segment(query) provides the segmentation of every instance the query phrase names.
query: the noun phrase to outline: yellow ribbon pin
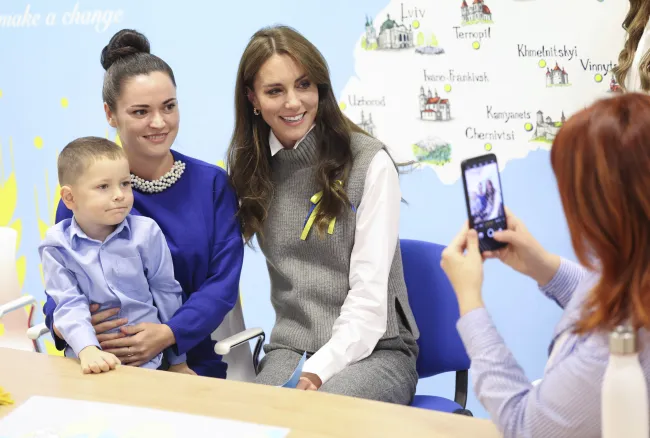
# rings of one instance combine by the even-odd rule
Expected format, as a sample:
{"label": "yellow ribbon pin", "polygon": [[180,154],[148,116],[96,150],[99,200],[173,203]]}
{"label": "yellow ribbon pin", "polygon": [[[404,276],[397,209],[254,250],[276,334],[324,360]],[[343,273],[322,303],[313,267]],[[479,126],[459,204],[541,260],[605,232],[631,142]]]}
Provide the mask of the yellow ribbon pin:
{"label": "yellow ribbon pin", "polygon": [[[321,204],[319,204],[323,194],[322,190],[314,195],[310,199],[312,205],[303,229],[301,236],[301,240],[305,241],[307,237],[315,220],[318,211]],[[328,228],[328,234],[333,234],[336,218],[331,218]]]}
{"label": "yellow ribbon pin", "polygon": [[[311,196],[310,201],[312,205],[309,212],[305,222],[301,236],[301,240],[305,241],[315,220],[320,204],[323,194],[323,190]],[[336,216],[330,220],[328,228],[328,234],[332,235],[333,234],[336,221]],[[336,181],[336,183],[342,185],[342,181]],[[355,211],[355,207],[351,205],[353,211]]]}

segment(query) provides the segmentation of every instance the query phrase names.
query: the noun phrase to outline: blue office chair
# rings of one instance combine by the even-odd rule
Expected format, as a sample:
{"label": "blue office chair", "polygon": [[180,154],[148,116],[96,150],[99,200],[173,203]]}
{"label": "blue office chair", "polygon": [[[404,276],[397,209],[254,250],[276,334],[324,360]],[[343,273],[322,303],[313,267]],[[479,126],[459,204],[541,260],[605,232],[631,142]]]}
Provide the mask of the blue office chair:
{"label": "blue office chair", "polygon": [[416,368],[421,379],[446,372],[456,371],[455,400],[436,396],[416,395],[411,406],[434,410],[471,416],[471,412],[465,409],[467,400],[468,384],[468,373],[470,361],[456,328],[459,312],[456,296],[453,289],[440,265],[441,255],[444,247],[437,244],[421,241],[402,239],[400,242],[405,280],[410,304],[420,332],[418,343],[420,349]]}

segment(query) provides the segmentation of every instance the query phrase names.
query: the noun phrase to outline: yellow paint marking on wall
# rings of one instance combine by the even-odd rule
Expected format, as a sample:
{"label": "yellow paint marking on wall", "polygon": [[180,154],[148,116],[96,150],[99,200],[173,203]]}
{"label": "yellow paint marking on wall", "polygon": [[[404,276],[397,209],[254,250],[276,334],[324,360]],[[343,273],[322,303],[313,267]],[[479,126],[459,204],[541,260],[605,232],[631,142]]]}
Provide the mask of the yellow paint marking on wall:
{"label": "yellow paint marking on wall", "polygon": [[57,350],[56,347],[53,342],[48,340],[44,340],[45,349],[48,355],[59,356],[64,356],[64,352]]}
{"label": "yellow paint marking on wall", "polygon": [[[122,143],[119,134],[116,133],[116,134],[113,140],[118,146],[122,147]],[[110,138],[109,129],[106,129],[105,134],[105,138],[109,140],[110,140]]]}
{"label": "yellow paint marking on wall", "polygon": [[38,197],[38,190],[35,184],[34,189],[34,193],[35,205],[37,220],[37,227],[38,225],[40,239],[43,240],[49,227],[47,223],[42,220],[40,216],[40,211]]}
{"label": "yellow paint marking on wall", "polygon": [[17,238],[16,247],[16,251],[19,249],[21,241],[22,231],[22,223],[20,219],[16,219],[15,221],[8,225],[8,226],[16,231],[18,236]]}
{"label": "yellow paint marking on wall", "polygon": [[20,290],[22,290],[26,276],[26,272],[27,264],[26,256],[23,255],[16,260],[16,266],[19,284]]}
{"label": "yellow paint marking on wall", "polygon": [[41,219],[38,196],[38,190],[35,184],[34,189],[34,196],[37,220],[37,224],[39,229],[40,240],[44,239],[48,228],[55,224],[56,211],[60,200],[60,193],[61,189],[58,183],[53,193],[49,190],[49,181],[47,171],[45,171],[45,185],[47,205],[46,220]]}
{"label": "yellow paint marking on wall", "polygon": [[[24,306],[24,308],[25,311],[27,316],[29,316],[29,314],[31,311],[32,307],[34,307],[34,305],[31,304]],[[25,296],[28,294],[23,294],[21,295]],[[36,309],[35,310],[36,312]]]}
{"label": "yellow paint marking on wall", "polygon": [[[12,170],[7,179],[4,179],[4,172],[0,172],[0,199],[2,199],[2,203],[0,203],[0,226],[8,226],[15,212],[17,204],[17,183],[14,170],[13,149],[13,142],[10,136],[9,143],[9,149],[11,168]],[[2,146],[0,143],[0,169],[3,169],[2,162]],[[18,239],[20,239],[21,229],[20,224],[17,224],[17,230],[19,234]]]}
{"label": "yellow paint marking on wall", "polygon": [[5,181],[0,181],[0,199],[2,199],[2,203],[0,205],[0,226],[7,226],[12,218],[16,208],[17,202],[17,185],[14,171],[13,171]]}

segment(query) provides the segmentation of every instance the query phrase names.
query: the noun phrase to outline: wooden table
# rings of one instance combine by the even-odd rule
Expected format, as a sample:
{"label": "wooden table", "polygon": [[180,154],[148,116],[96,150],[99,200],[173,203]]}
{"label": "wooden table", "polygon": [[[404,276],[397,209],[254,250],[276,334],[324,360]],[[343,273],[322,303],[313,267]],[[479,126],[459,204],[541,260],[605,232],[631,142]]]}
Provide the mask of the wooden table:
{"label": "wooden table", "polygon": [[290,437],[405,437],[500,437],[495,426],[490,421],[316,392],[309,392],[158,371],[123,366],[114,371],[95,375],[83,375],[76,360],[4,348],[0,348],[0,385],[13,396],[16,405],[0,406],[0,419],[31,396],[38,395],[139,406],[243,421],[291,429]]}

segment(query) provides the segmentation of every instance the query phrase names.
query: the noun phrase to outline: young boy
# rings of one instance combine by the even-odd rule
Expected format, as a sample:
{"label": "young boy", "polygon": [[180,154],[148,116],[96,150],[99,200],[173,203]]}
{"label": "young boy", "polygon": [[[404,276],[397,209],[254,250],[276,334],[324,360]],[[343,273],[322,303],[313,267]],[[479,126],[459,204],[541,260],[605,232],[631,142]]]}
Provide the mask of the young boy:
{"label": "young boy", "polygon": [[[58,174],[62,200],[74,214],[73,218],[64,220],[50,228],[39,248],[47,292],[55,301],[54,322],[68,346],[65,351],[66,357],[79,357],[83,373],[99,373],[114,369],[121,362],[115,355],[101,350],[91,323],[90,304],[99,303],[100,309],[120,307],[118,318],[126,317],[131,325],[144,322],[165,323],[182,304],[182,289],[174,277],[171,254],[159,226],[150,218],[129,215],[133,202],[129,165],[124,151],[114,143],[99,137],[85,137],[73,141],[63,149],[58,158]],[[169,371],[192,373],[185,362],[185,355],[176,355],[169,347],[164,353],[170,365]],[[161,366],[163,353],[141,366],[156,369]]]}

